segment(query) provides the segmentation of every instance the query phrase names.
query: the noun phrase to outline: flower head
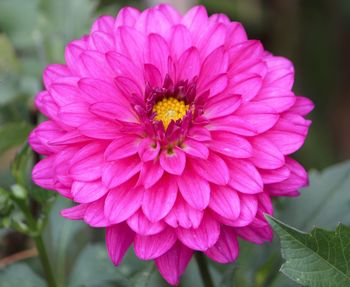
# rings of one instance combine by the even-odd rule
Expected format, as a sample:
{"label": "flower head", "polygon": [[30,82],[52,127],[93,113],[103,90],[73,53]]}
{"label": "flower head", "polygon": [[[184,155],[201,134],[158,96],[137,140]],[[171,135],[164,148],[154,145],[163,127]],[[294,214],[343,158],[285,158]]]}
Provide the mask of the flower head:
{"label": "flower head", "polygon": [[68,44],[65,53],[66,64],[55,64],[48,66],[44,73],[45,90],[39,93],[36,99],[37,108],[49,119],[37,127],[30,136],[30,143],[34,150],[46,157],[33,169],[33,180],[44,188],[54,190],[79,204],[62,212],[63,216],[72,219],[81,219],[93,227],[105,227],[108,251],[113,264],[118,265],[132,242],[136,255],[143,260],[154,259],[161,274],[171,284],[177,284],[195,250],[203,252],[218,263],[234,262],[239,254],[238,237],[258,244],[272,239],[272,232],[263,215],[273,213],[271,198],[275,196],[297,196],[299,189],[307,184],[307,175],[302,166],[288,156],[301,147],[307,134],[310,121],[304,118],[313,108],[312,102],[291,92],[295,72],[291,61],[267,53],[259,41],[249,40],[241,24],[230,20],[223,14],[208,16],[204,7],[195,7],[182,16],[170,5],[160,5],[141,12],[133,8],[123,8],[116,18],[103,16],[95,22],[89,35]]}

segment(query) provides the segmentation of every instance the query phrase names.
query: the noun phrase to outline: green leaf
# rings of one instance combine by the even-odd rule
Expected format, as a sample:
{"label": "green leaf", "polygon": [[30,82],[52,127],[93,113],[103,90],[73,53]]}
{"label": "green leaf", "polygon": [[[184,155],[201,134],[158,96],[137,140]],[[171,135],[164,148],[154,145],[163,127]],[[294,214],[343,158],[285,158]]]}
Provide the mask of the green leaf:
{"label": "green leaf", "polygon": [[272,217],[267,216],[267,219],[279,236],[281,241],[282,255],[286,262],[281,266],[281,271],[290,278],[303,286],[316,287],[346,287],[350,286],[350,228],[344,225],[340,224],[337,228],[335,232],[325,230],[318,228],[314,228],[310,234],[302,232],[287,225]]}
{"label": "green leaf", "polygon": [[17,72],[19,67],[19,63],[15,53],[15,50],[7,36],[3,34],[0,34],[0,75],[2,75],[6,73],[12,73]]}
{"label": "green leaf", "polygon": [[70,207],[71,205],[70,201],[64,198],[58,197],[51,210],[47,225],[44,234],[44,238],[52,265],[53,270],[55,270],[55,275],[59,285],[62,286],[67,286],[67,279],[71,270],[73,269],[74,261],[87,242],[87,241],[91,239],[88,227],[82,221],[73,221],[65,219],[59,214],[62,209]]}
{"label": "green leaf", "polygon": [[297,198],[288,199],[288,204],[282,208],[280,216],[282,220],[294,226],[303,230],[309,230],[315,225],[327,228],[334,229],[339,221],[347,225],[350,225],[350,175],[350,160],[330,167],[321,172],[313,170],[309,172],[310,180],[310,186],[301,191],[301,196]]}
{"label": "green leaf", "polygon": [[7,123],[1,126],[0,127],[0,155],[10,148],[18,146],[24,143],[26,140],[29,134],[32,129],[31,125],[25,122],[10,122],[12,123]]}
{"label": "green leaf", "polygon": [[39,0],[0,0],[0,25],[3,30],[9,35],[16,48],[23,48],[32,47],[34,42],[34,31],[39,18],[38,9]]}
{"label": "green leaf", "polygon": [[0,282],[1,287],[19,287],[17,286],[26,287],[46,287],[44,280],[25,264],[21,263],[16,263],[18,264],[13,264],[6,268],[0,270]]}
{"label": "green leaf", "polygon": [[100,244],[96,244],[94,245],[88,245],[82,252],[79,256],[75,264],[75,266],[71,275],[70,280],[69,286],[72,287],[94,286],[96,285],[105,286],[105,284],[112,281],[118,283],[119,287],[125,286],[129,286],[129,282],[127,278],[121,274],[117,268],[112,264],[108,257],[105,246]]}

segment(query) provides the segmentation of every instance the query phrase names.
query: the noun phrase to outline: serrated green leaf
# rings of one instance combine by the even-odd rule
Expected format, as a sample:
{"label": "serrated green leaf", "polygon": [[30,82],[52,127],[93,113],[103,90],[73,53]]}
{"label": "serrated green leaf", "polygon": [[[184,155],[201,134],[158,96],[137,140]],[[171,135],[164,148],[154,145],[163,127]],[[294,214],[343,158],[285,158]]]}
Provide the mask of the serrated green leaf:
{"label": "serrated green leaf", "polygon": [[313,170],[309,172],[310,180],[310,186],[301,191],[301,196],[297,198],[289,199],[287,205],[281,213],[281,219],[291,225],[304,230],[309,230],[315,225],[327,228],[334,229],[339,221],[347,225],[350,225],[350,175],[350,160],[330,167],[321,172]]}
{"label": "serrated green leaf", "polygon": [[279,236],[281,241],[282,255],[286,262],[281,266],[281,271],[290,278],[300,284],[307,287],[346,287],[350,286],[350,228],[340,224],[334,232],[318,228],[315,228],[308,234],[295,229],[272,217],[267,216],[267,219],[270,223],[275,231]]}
{"label": "serrated green leaf", "polygon": [[32,129],[31,125],[25,122],[10,122],[12,123],[7,123],[1,126],[0,127],[0,155],[10,148],[18,146],[24,143],[26,140],[29,134]]}
{"label": "serrated green leaf", "polygon": [[13,264],[6,268],[0,270],[0,287],[17,287],[19,286],[24,287],[45,287],[46,285],[43,279],[32,270],[28,265],[21,263],[16,263],[18,264]]}
{"label": "serrated green leaf", "polygon": [[109,282],[113,282],[117,283],[119,287],[129,286],[129,282],[127,278],[121,274],[117,268],[112,264],[108,257],[105,246],[100,244],[93,245],[88,245],[81,253],[78,258],[76,262],[70,278],[69,287],[77,287],[104,286]]}

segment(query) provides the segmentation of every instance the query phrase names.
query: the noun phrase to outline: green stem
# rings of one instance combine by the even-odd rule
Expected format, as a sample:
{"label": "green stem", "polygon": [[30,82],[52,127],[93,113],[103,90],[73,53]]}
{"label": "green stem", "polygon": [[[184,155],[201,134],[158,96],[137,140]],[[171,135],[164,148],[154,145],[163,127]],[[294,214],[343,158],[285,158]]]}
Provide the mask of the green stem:
{"label": "green stem", "polygon": [[33,238],[35,244],[38,251],[39,257],[41,262],[46,276],[47,282],[49,287],[57,287],[51,267],[44,243],[41,235],[39,235]]}
{"label": "green stem", "polygon": [[200,252],[197,252],[195,255],[196,260],[200,271],[203,282],[205,287],[214,287],[214,284],[209,271],[207,260],[204,254]]}

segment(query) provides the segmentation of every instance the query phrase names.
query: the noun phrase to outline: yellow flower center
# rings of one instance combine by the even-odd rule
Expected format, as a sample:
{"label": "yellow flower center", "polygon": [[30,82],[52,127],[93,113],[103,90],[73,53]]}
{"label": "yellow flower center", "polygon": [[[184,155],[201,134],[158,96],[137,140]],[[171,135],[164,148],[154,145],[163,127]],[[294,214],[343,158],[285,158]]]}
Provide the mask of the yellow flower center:
{"label": "yellow flower center", "polygon": [[183,118],[186,114],[189,109],[189,105],[186,105],[184,101],[181,101],[174,98],[164,98],[164,99],[156,103],[153,108],[153,112],[155,112],[156,113],[155,120],[162,121],[165,129],[167,129],[168,126],[172,120],[176,121]]}

